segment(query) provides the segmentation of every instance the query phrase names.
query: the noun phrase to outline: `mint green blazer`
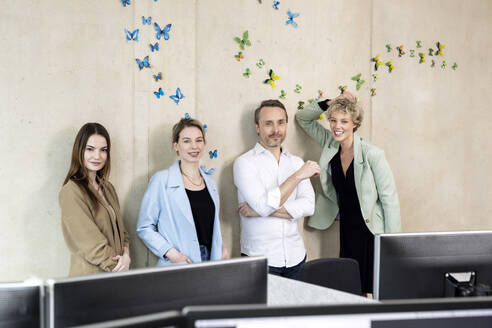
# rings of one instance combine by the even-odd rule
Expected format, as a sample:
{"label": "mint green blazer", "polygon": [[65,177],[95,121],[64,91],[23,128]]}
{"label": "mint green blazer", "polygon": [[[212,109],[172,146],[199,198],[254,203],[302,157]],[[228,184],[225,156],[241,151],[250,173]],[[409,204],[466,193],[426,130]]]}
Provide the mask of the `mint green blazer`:
{"label": "mint green blazer", "polygon": [[[361,207],[361,211],[365,222],[370,231],[374,234],[400,232],[401,228],[400,210],[398,197],[392,172],[385,158],[384,151],[373,145],[354,133],[354,176],[358,199]],[[330,161],[337,153],[339,149],[339,143],[333,139],[331,131],[316,123],[323,111],[316,101],[296,113],[296,120],[306,133],[321,145],[322,151],[319,163],[321,169],[319,181],[321,185],[317,192],[315,212],[308,220],[308,225],[314,228],[323,230],[329,228],[337,217],[339,210],[336,191],[332,183]]]}

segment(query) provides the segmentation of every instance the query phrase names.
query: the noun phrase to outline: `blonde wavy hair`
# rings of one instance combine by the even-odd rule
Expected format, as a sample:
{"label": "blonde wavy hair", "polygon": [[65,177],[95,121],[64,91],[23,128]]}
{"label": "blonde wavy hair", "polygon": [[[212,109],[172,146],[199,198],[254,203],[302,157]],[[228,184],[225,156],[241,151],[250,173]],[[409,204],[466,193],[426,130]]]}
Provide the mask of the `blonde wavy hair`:
{"label": "blonde wavy hair", "polygon": [[345,98],[340,98],[335,100],[329,106],[327,112],[329,118],[334,112],[339,111],[345,113],[350,114],[353,122],[355,124],[354,133],[360,127],[364,116],[364,112],[362,108],[358,102],[354,98],[353,100]]}

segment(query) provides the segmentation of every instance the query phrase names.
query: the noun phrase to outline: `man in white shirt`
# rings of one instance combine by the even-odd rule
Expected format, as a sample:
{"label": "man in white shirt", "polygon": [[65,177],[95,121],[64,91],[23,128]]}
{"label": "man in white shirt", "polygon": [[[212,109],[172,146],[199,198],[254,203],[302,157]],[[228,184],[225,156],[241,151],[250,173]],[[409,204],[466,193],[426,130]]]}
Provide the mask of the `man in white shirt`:
{"label": "man in white shirt", "polygon": [[314,192],[309,178],[320,173],[320,167],[316,162],[310,161],[304,163],[302,159],[289,153],[285,148],[281,146],[286,135],[288,116],[284,105],[279,100],[266,100],[255,110],[255,126],[259,139],[254,148],[237,158],[234,163],[234,182],[238,190],[238,209],[241,219],[241,254],[247,256],[264,255],[268,257],[269,272],[293,279],[299,278],[300,269],[306,258],[306,252],[302,238],[299,233],[297,219],[314,214],[315,200]]}

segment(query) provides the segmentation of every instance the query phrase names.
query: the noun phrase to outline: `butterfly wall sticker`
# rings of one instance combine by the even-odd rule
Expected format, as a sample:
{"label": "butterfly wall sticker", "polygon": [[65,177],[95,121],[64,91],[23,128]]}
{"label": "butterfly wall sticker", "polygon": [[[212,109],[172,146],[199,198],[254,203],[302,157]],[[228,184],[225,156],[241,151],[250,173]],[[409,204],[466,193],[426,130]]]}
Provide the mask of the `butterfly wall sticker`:
{"label": "butterfly wall sticker", "polygon": [[441,65],[441,68],[444,69],[446,69],[447,65],[446,61],[444,59]]}
{"label": "butterfly wall sticker", "polygon": [[296,86],[294,90],[295,93],[301,93],[302,87],[301,85],[297,84],[296,85]]}
{"label": "butterfly wall sticker", "polygon": [[388,53],[392,51],[392,47],[391,44],[386,44],[385,46],[387,50]]}
{"label": "butterfly wall sticker", "polygon": [[161,35],[164,39],[165,40],[169,40],[169,34],[172,24],[168,24],[163,28],[165,29],[161,29],[158,23],[155,22],[154,25],[155,31],[156,29],[156,37],[159,41],[161,37]]}
{"label": "butterfly wall sticker", "polygon": [[164,96],[164,93],[161,87],[160,89],[159,87],[158,91],[154,91],[154,95],[155,95],[157,99],[160,99],[161,96]]}
{"label": "butterfly wall sticker", "polygon": [[436,66],[436,61],[433,59],[432,58],[430,67],[433,68]]}
{"label": "butterfly wall sticker", "polygon": [[433,56],[434,52],[433,48],[428,48],[428,54],[429,56]]}
{"label": "butterfly wall sticker", "polygon": [[374,74],[371,75],[373,79],[373,82],[376,82],[378,79],[378,75],[374,73]]}
{"label": "butterfly wall sticker", "polygon": [[245,71],[242,75],[246,78],[250,78],[249,77],[251,74],[251,70],[248,68],[247,67]]}
{"label": "butterfly wall sticker", "polygon": [[422,41],[418,40],[416,42],[416,48],[421,48],[422,46]]}
{"label": "butterfly wall sticker", "polygon": [[426,62],[425,55],[425,53],[419,52],[419,63],[421,64]]}
{"label": "butterfly wall sticker", "polygon": [[201,165],[200,167],[203,172],[208,175],[213,175],[215,173],[216,169],[214,168],[212,168],[208,170],[207,169],[205,165]]}
{"label": "butterfly wall sticker", "polygon": [[411,49],[410,52],[410,57],[414,58],[415,56],[415,50]]}
{"label": "butterfly wall sticker", "polygon": [[153,45],[154,44],[149,44],[150,48],[152,52],[157,51],[159,51],[159,43],[157,42]]}
{"label": "butterfly wall sticker", "polygon": [[289,10],[287,11],[288,19],[286,22],[286,26],[287,25],[291,24],[293,27],[297,28],[298,24],[294,21],[294,18],[298,17],[301,14],[299,13],[293,13]]}
{"label": "butterfly wall sticker", "polygon": [[270,69],[268,73],[269,78],[264,80],[263,83],[266,84],[271,84],[269,85],[273,88],[275,88],[275,81],[280,79],[280,76],[275,75],[272,69]]}
{"label": "butterfly wall sticker", "polygon": [[216,149],[212,151],[209,151],[209,155],[210,159],[218,158],[218,150]]}
{"label": "butterfly wall sticker", "polygon": [[340,92],[340,94],[342,94],[346,92],[347,88],[347,86],[345,85],[339,85],[338,88]]}
{"label": "butterfly wall sticker", "polygon": [[160,71],[157,75],[153,75],[153,77],[155,81],[155,82],[159,82],[157,81],[162,80],[162,74]]}
{"label": "butterfly wall sticker", "polygon": [[243,34],[242,39],[238,37],[235,37],[234,39],[239,46],[241,50],[245,50],[245,46],[251,46],[251,43],[249,39],[249,35],[248,31],[244,31]]}
{"label": "butterfly wall sticker", "polygon": [[391,73],[394,68],[394,66],[391,61],[391,60],[385,63],[385,64],[388,68],[388,72]]}
{"label": "butterfly wall sticker", "polygon": [[361,78],[361,73],[360,73],[356,75],[351,78],[354,81],[356,81],[356,90],[360,90],[361,87],[365,82],[366,81]]}
{"label": "butterfly wall sticker", "polygon": [[304,109],[304,106],[305,102],[303,101],[298,101],[298,105],[297,109],[300,110]]}
{"label": "butterfly wall sticker", "polygon": [[151,19],[150,15],[148,18],[145,18],[143,15],[142,18],[143,25],[151,25]]}
{"label": "butterfly wall sticker", "polygon": [[371,88],[370,91],[370,93],[372,97],[376,95],[376,89],[375,88]]}
{"label": "butterfly wall sticker", "polygon": [[144,68],[150,68],[150,65],[149,56],[145,56],[143,60],[141,60],[137,58],[136,59],[137,64],[140,70],[142,70]]}
{"label": "butterfly wall sticker", "polygon": [[383,65],[383,62],[379,60],[379,58],[380,54],[378,54],[370,60],[373,62],[374,62],[374,67],[375,71],[377,71],[379,67],[379,66]]}
{"label": "butterfly wall sticker", "polygon": [[203,128],[204,132],[207,132],[208,128],[208,125],[207,124],[203,124]]}
{"label": "butterfly wall sticker", "polygon": [[439,55],[440,56],[444,56],[443,52],[441,51],[446,47],[444,46],[446,45],[442,44],[438,41],[437,43],[436,41],[436,45],[437,49],[434,54],[437,56]]}
{"label": "butterfly wall sticker", "polygon": [[273,2],[272,7],[276,10],[280,9],[278,7],[278,6],[280,3],[279,1],[273,0]]}
{"label": "butterfly wall sticker", "polygon": [[125,7],[126,7],[126,6],[131,4],[131,1],[129,0],[121,0],[122,5]]}
{"label": "butterfly wall sticker", "polygon": [[184,116],[181,118],[182,120],[185,119],[189,119],[192,117],[189,115],[190,114],[186,112]]}
{"label": "butterfly wall sticker", "polygon": [[179,87],[176,90],[176,91],[175,95],[170,95],[169,97],[177,104],[179,104],[180,100],[181,100],[185,97],[184,96],[181,91]]}
{"label": "butterfly wall sticker", "polygon": [[242,52],[241,51],[233,57],[235,57],[235,59],[239,62],[242,58],[243,60],[244,56]]}
{"label": "butterfly wall sticker", "polygon": [[279,97],[281,99],[285,99],[286,97],[286,92],[283,90],[282,89]]}
{"label": "butterfly wall sticker", "polygon": [[458,66],[456,62],[454,62],[452,66],[452,69],[455,70],[459,67]]}
{"label": "butterfly wall sticker", "polygon": [[130,30],[126,29],[125,30],[126,40],[129,41],[133,40],[134,41],[138,41],[138,39],[139,29],[135,29],[132,33]]}
{"label": "butterfly wall sticker", "polygon": [[406,53],[403,48],[404,48],[403,45],[399,45],[401,46],[397,46],[398,54],[399,57],[401,57],[406,54]]}
{"label": "butterfly wall sticker", "polygon": [[260,58],[258,62],[257,61],[256,65],[259,69],[263,68],[263,67],[265,64],[264,60]]}

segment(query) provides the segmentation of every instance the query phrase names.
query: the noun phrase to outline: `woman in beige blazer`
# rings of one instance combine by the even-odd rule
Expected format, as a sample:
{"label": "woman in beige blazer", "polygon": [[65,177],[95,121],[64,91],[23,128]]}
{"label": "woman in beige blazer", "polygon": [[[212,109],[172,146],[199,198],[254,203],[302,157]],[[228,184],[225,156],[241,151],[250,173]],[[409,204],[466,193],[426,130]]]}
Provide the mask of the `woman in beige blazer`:
{"label": "woman in beige blazer", "polygon": [[61,208],[62,224],[62,229],[65,241],[71,253],[70,276],[90,274],[101,272],[113,272],[129,270],[130,262],[128,233],[125,228],[121,214],[118,197],[113,186],[108,180],[110,169],[110,139],[107,130],[101,125],[97,123],[87,123],[81,128],[76,137],[72,153],[70,168],[59,195],[59,203]]}
{"label": "woman in beige blazer", "polygon": [[[360,126],[363,118],[363,110],[352,95],[347,92],[334,99],[312,103],[296,114],[296,120],[306,133],[318,142],[323,147],[319,163],[321,168],[320,177],[321,188],[317,195],[315,213],[308,221],[308,225],[317,229],[328,229],[336,218],[340,217],[340,257],[353,258],[359,262],[363,293],[372,293],[374,238],[374,234],[397,232],[401,230],[399,201],[392,173],[382,150],[358,136],[355,132]],[[330,126],[330,131],[316,122],[324,111],[326,111]]]}

